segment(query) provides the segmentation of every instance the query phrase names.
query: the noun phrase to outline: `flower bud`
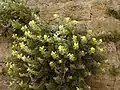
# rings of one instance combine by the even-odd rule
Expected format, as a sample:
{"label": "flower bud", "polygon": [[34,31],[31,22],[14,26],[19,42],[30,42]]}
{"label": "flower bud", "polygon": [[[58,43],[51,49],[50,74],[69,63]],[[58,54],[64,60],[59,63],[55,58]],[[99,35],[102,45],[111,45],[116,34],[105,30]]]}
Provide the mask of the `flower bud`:
{"label": "flower bud", "polygon": [[87,33],[90,34],[92,33],[92,30],[87,30]]}
{"label": "flower bud", "polygon": [[58,48],[58,49],[60,53],[61,55],[62,53],[62,55],[66,53],[67,51],[65,47],[60,45]]}
{"label": "flower bud", "polygon": [[69,53],[68,56],[71,62],[75,61],[75,57],[74,54]]}
{"label": "flower bud", "polygon": [[59,60],[60,65],[62,62],[62,60]]}
{"label": "flower bud", "polygon": [[79,21],[73,20],[72,19],[72,23],[77,23]]}
{"label": "flower bud", "polygon": [[57,52],[53,52],[52,50],[51,55],[53,58],[54,59],[58,58],[59,56],[55,53]]}
{"label": "flower bud", "polygon": [[95,48],[93,47],[91,47],[89,52],[91,53],[95,53]]}
{"label": "flower bud", "polygon": [[63,25],[59,25],[59,30],[62,30],[60,31],[64,30],[64,26]]}
{"label": "flower bud", "polygon": [[60,16],[57,14],[53,14],[54,19],[55,18],[58,18]]}
{"label": "flower bud", "polygon": [[69,69],[67,68],[65,68],[66,73]]}
{"label": "flower bud", "polygon": [[71,21],[70,20],[70,17],[66,17],[65,20],[67,22]]}
{"label": "flower bud", "polygon": [[76,87],[76,90],[83,90],[78,87]]}
{"label": "flower bud", "polygon": [[79,43],[75,42],[73,46],[73,48],[76,49],[74,50],[79,49]]}
{"label": "flower bud", "polygon": [[96,38],[92,38],[92,44],[95,44],[93,45],[97,44],[97,42]]}
{"label": "flower bud", "polygon": [[55,68],[56,65],[52,60],[49,64],[51,68]]}
{"label": "flower bud", "polygon": [[81,36],[81,43],[85,44],[86,42],[87,44],[87,40],[86,36]]}
{"label": "flower bud", "polygon": [[27,26],[25,25],[26,26],[22,26],[21,30],[24,31],[28,30],[27,29]]}
{"label": "flower bud", "polygon": [[105,50],[102,48],[99,49],[101,53],[102,52]]}
{"label": "flower bud", "polygon": [[81,56],[85,56],[85,52],[84,51],[80,51],[79,54]]}
{"label": "flower bud", "polygon": [[77,36],[75,35],[74,34],[72,38],[74,43],[75,42],[77,41]]}
{"label": "flower bud", "polygon": [[35,25],[35,21],[33,20],[29,22],[29,25],[33,27]]}
{"label": "flower bud", "polygon": [[102,39],[99,39],[98,44],[99,46],[102,42]]}

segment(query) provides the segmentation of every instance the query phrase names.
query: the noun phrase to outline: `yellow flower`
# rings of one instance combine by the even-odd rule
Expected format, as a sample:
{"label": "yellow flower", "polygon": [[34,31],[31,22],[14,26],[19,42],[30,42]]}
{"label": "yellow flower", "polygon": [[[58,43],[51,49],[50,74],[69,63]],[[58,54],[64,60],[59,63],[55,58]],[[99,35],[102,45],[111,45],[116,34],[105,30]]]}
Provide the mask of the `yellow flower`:
{"label": "yellow flower", "polygon": [[96,38],[92,38],[92,42],[93,44],[97,44],[97,42]]}
{"label": "yellow flower", "polygon": [[17,34],[13,34],[12,37],[12,38],[16,38],[17,36]]}
{"label": "yellow flower", "polygon": [[52,60],[49,64],[51,68],[55,68],[56,65]]}
{"label": "yellow flower", "polygon": [[70,60],[71,61],[75,61],[75,57],[74,54],[69,53],[68,56]]}
{"label": "yellow flower", "polygon": [[64,26],[63,25],[59,25],[59,30],[63,31],[62,30],[64,29]]}
{"label": "yellow flower", "polygon": [[86,36],[81,36],[81,42],[83,43],[87,43],[87,40]]}
{"label": "yellow flower", "polygon": [[46,47],[43,46],[39,47],[39,51],[41,51],[41,52],[45,50],[45,48]]}
{"label": "yellow flower", "polygon": [[79,21],[73,20],[72,21],[73,23],[77,23]]}
{"label": "yellow flower", "polygon": [[7,67],[9,67],[9,63],[8,62],[4,65]]}
{"label": "yellow flower", "polygon": [[25,35],[28,36],[32,35],[31,34],[31,32],[29,31],[25,31]]}
{"label": "yellow flower", "polygon": [[76,90],[82,90],[80,88],[76,87]]}
{"label": "yellow flower", "polygon": [[14,57],[17,53],[17,51],[12,50],[12,54]]}
{"label": "yellow flower", "polygon": [[26,57],[24,56],[20,58],[24,61],[26,60]]}
{"label": "yellow flower", "polygon": [[98,44],[99,46],[102,42],[102,39],[99,39]]}
{"label": "yellow flower", "polygon": [[36,20],[40,20],[39,16],[35,14],[34,15]]}
{"label": "yellow flower", "polygon": [[70,17],[66,17],[65,20],[67,22],[71,21],[70,20]]}
{"label": "yellow flower", "polygon": [[78,49],[79,47],[79,43],[75,42],[73,46],[74,49]]}
{"label": "yellow flower", "polygon": [[62,62],[62,60],[59,60],[60,65]]}
{"label": "yellow flower", "polygon": [[102,42],[102,39],[99,39],[100,42]]}
{"label": "yellow flower", "polygon": [[53,14],[54,17],[57,18],[60,16],[57,14]]}
{"label": "yellow flower", "polygon": [[92,32],[92,30],[87,30],[87,32],[91,34]]}
{"label": "yellow flower", "polygon": [[35,25],[35,21],[33,20],[29,22],[29,24],[30,26],[34,26]]}
{"label": "yellow flower", "polygon": [[19,47],[24,48],[25,46],[24,42],[22,42],[18,44],[21,46]]}
{"label": "yellow flower", "polygon": [[58,49],[61,54],[65,54],[67,51],[67,49],[63,46],[59,45],[61,46],[58,46]]}
{"label": "yellow flower", "polygon": [[12,69],[15,65],[16,64],[10,64],[9,68]]}
{"label": "yellow flower", "polygon": [[86,39],[86,37],[85,36],[81,36],[81,39]]}
{"label": "yellow flower", "polygon": [[77,36],[75,35],[74,34],[72,38],[75,43],[77,40]]}
{"label": "yellow flower", "polygon": [[51,55],[53,58],[54,59],[58,58],[59,57],[56,52],[53,52],[52,50]]}
{"label": "yellow flower", "polygon": [[103,48],[99,48],[100,53],[101,52],[104,52],[104,49]]}
{"label": "yellow flower", "polygon": [[27,27],[26,25],[24,26],[22,26],[21,30],[24,31],[28,28]]}
{"label": "yellow flower", "polygon": [[21,59],[23,55],[22,56],[22,52],[21,54],[17,54],[17,58],[20,59]]}
{"label": "yellow flower", "polygon": [[96,38],[92,38],[92,39],[95,43],[96,39]]}
{"label": "yellow flower", "polygon": [[95,52],[95,48],[93,47],[90,48],[90,53],[94,53]]}
{"label": "yellow flower", "polygon": [[44,36],[44,40],[48,40],[49,36],[48,38],[48,35],[44,35],[43,38]]}

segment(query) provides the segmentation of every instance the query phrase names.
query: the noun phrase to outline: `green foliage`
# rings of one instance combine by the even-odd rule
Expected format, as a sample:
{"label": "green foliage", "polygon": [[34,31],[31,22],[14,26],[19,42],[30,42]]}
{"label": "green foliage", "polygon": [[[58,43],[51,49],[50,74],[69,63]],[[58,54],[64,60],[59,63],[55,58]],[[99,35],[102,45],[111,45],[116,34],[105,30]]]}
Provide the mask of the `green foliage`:
{"label": "green foliage", "polygon": [[[36,20],[31,20],[28,25],[22,25],[21,29],[20,29],[23,34],[24,38],[17,33],[12,36],[14,40],[12,44],[12,53],[11,57],[7,62],[6,66],[7,68],[8,74],[10,77],[10,85],[17,88],[17,89],[24,90],[91,90],[90,86],[88,84],[88,79],[99,70],[103,70],[102,66],[104,62],[103,58],[101,55],[103,51],[103,48],[101,48],[102,39],[96,39],[96,38],[92,36],[92,30],[88,30],[86,33],[82,34],[75,33],[74,27],[73,25],[78,21],[71,21],[70,19],[66,19],[55,25],[45,25],[41,23]],[[13,28],[14,30],[17,26],[16,22],[13,21]],[[18,24],[20,23],[19,21]]]}
{"label": "green foliage", "polygon": [[[1,1],[0,4],[0,27],[1,27],[3,31],[2,30],[2,34],[4,34],[4,35],[8,33],[10,35],[12,33],[20,33],[19,30],[20,29],[22,25],[28,25],[29,21],[31,21],[33,18],[32,14],[32,10],[30,9],[26,6],[25,5],[24,3],[20,2],[20,0],[4,0],[6,1]],[[13,21],[16,27],[13,28],[15,29],[11,28],[13,29],[9,28],[12,27],[13,23]]]}
{"label": "green foliage", "polygon": [[102,70],[103,71],[102,67],[104,63],[104,60],[102,56],[103,48],[101,48],[102,39],[98,39],[93,36],[92,35],[92,30],[88,30],[87,32],[82,33],[77,33],[74,29],[74,24],[78,22],[76,20],[72,20],[68,17],[63,20],[58,19],[59,17],[57,14],[53,15],[57,20],[57,23],[53,25],[48,25],[42,22],[38,16],[34,14],[34,12],[22,3],[16,0],[10,0],[2,2],[1,1],[0,12],[0,24],[4,27],[10,31],[7,31],[13,40],[11,48],[12,48],[12,52],[11,57],[9,57],[6,63],[6,66],[7,72],[10,77],[10,85],[12,89],[13,90],[19,89],[22,90],[91,90],[90,85],[89,87],[88,81],[91,76],[91,75],[96,74],[98,70]]}
{"label": "green foliage", "polygon": [[113,41],[111,42],[116,42],[120,40],[120,32],[118,31],[112,31],[104,34],[102,34],[98,36],[94,36],[99,39],[100,37],[103,41],[104,42],[108,42]]}
{"label": "green foliage", "polygon": [[114,76],[116,76],[120,75],[120,66],[118,67],[113,66],[111,70],[110,69],[110,74]]}

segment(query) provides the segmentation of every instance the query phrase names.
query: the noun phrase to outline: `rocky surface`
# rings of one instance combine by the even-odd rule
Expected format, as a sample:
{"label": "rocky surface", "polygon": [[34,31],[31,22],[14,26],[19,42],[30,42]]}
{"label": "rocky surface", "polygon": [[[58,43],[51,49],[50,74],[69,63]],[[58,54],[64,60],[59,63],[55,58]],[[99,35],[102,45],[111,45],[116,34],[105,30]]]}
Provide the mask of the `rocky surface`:
{"label": "rocky surface", "polygon": [[[32,8],[36,8],[39,12],[39,13],[43,20],[50,21],[54,20],[53,19],[52,16],[57,13],[58,14],[61,16],[65,17],[67,16],[71,17],[71,18],[79,21],[79,23],[78,25],[82,30],[91,29],[96,33],[107,33],[108,31],[119,30],[120,28],[120,21],[111,16],[107,15],[107,10],[108,8],[112,8],[116,10],[119,10],[120,8],[120,0],[28,0],[28,5]],[[91,81],[92,89],[95,90],[120,90],[120,75],[115,76],[111,75],[110,71],[113,67],[113,66],[117,68],[120,64],[120,42],[112,43],[114,42],[104,43],[105,55],[107,58],[108,62],[106,66],[106,71],[104,74],[100,74],[93,77]],[[9,52],[7,48],[8,47],[8,43],[2,42],[0,42],[0,61],[1,63]],[[2,75],[0,75],[0,90],[7,90],[7,85],[5,82],[6,78]],[[2,69],[2,66],[0,62],[0,73]]]}
{"label": "rocky surface", "polygon": [[100,74],[93,77],[92,80],[92,84],[91,82],[92,86],[92,89],[95,90],[120,90],[120,76],[119,74],[117,75],[110,74],[112,73],[110,72],[114,73],[114,71],[109,71],[112,69],[114,68],[112,67],[118,68],[120,64],[120,57],[119,53],[120,55],[119,51],[120,53],[120,48],[118,50],[118,46],[120,47],[119,44],[120,46],[120,42],[115,43],[111,42],[107,43],[106,43],[104,47],[105,53],[106,58],[107,56],[107,61],[108,61],[105,69],[105,73],[104,74]]}
{"label": "rocky surface", "polygon": [[30,7],[37,8],[39,11],[39,13],[42,18],[43,19],[47,21],[52,21],[53,19],[53,14],[57,14],[56,13],[63,17],[68,16],[71,18],[79,21],[79,24],[84,27],[85,24],[85,28],[82,29],[91,29],[96,31],[97,32],[102,32],[106,31],[119,30],[120,26],[120,21],[114,18],[107,15],[107,9],[109,8],[118,9],[120,5],[120,1],[118,0],[45,0],[47,1],[41,0],[29,0],[28,4]]}
{"label": "rocky surface", "polygon": [[8,48],[9,44],[8,42],[4,41],[1,40],[0,43],[0,90],[9,90],[8,87],[8,80],[7,75],[6,77],[3,73],[4,69],[4,61],[5,59],[9,54],[10,53]]}

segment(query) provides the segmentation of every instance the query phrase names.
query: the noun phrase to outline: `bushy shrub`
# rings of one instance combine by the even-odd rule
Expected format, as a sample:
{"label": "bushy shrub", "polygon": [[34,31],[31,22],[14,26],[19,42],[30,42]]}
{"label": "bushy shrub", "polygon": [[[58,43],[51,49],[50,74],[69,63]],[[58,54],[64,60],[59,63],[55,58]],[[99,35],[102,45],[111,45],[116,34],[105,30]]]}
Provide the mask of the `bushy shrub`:
{"label": "bushy shrub", "polygon": [[93,36],[92,35],[92,30],[89,30],[86,32],[77,33],[74,27],[74,23],[78,22],[69,18],[68,17],[63,20],[62,21],[56,13],[54,16],[57,20],[56,24],[52,25],[49,25],[42,22],[38,16],[34,14],[34,12],[18,0],[4,0],[6,1],[0,3],[1,4],[0,9],[0,24],[5,30],[10,35],[13,40],[11,48],[12,48],[12,53],[11,57],[8,58],[6,65],[7,72],[10,77],[10,85],[12,89],[13,90],[19,89],[20,90],[89,90],[91,89],[89,85],[87,80],[94,74],[99,70],[105,71],[101,68],[104,62],[102,55],[103,49],[101,46],[102,39],[97,39]]}
{"label": "bushy shrub", "polygon": [[[23,26],[21,25],[27,25],[29,22],[30,21],[34,18],[32,14],[32,10],[25,5],[26,4],[20,1],[22,0],[4,0],[0,2],[0,25],[2,32],[1,30],[2,34],[1,32],[2,35],[7,35],[5,34],[11,35],[11,33],[20,33],[18,34],[22,33],[18,30]],[[15,25],[16,24],[14,28],[15,29],[11,28],[12,26],[13,21]]]}
{"label": "bushy shrub", "polygon": [[[78,22],[74,20],[73,21],[69,18],[65,18],[65,19],[56,25],[45,25],[42,23],[36,21],[38,20],[31,20],[28,25],[23,25],[20,30],[23,34],[23,36],[18,35],[17,33],[12,36],[14,40],[12,44],[12,55],[7,62],[6,66],[7,68],[8,74],[10,77],[10,85],[15,88],[22,90],[91,90],[91,88],[88,84],[88,80],[97,70],[101,70],[104,71],[104,69],[102,69],[103,62],[104,62],[103,58],[100,54],[104,51],[103,50],[100,45],[101,45],[102,39],[97,40],[96,38],[92,36],[92,30],[89,30],[85,33],[75,33],[74,27],[73,24]],[[13,23],[13,28],[17,28],[17,25]],[[58,17],[55,13],[54,17]]]}

